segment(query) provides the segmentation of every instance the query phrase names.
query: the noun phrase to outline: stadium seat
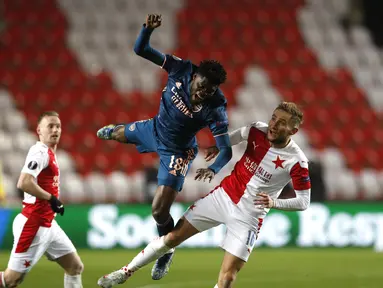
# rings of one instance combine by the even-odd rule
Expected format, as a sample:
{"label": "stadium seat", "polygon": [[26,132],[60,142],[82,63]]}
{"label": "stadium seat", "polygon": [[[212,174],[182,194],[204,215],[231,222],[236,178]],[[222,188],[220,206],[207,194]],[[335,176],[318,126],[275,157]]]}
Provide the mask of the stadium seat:
{"label": "stadium seat", "polygon": [[[381,155],[380,129],[371,129],[379,124],[378,114],[383,110],[381,92],[383,86],[382,61],[383,54],[375,48],[367,31],[361,27],[351,27],[349,38],[339,24],[349,5],[347,0],[331,1],[240,1],[209,1],[137,0],[131,1],[71,0],[41,1],[25,10],[20,9],[21,2],[8,0],[4,18],[15,24],[6,28],[2,36],[3,49],[0,58],[3,67],[0,71],[0,82],[9,90],[0,92],[0,140],[0,157],[14,150],[15,162],[3,157],[6,172],[19,174],[21,154],[32,142],[37,116],[41,111],[54,109],[59,112],[63,123],[63,132],[60,147],[67,152],[58,155],[63,177],[73,178],[74,185],[63,181],[63,193],[77,201],[88,198],[95,202],[114,198],[125,201],[122,185],[130,185],[127,198],[140,201],[144,181],[141,172],[143,158],[135,152],[115,144],[98,141],[94,132],[102,125],[115,122],[129,122],[153,116],[156,112],[165,73],[133,53],[132,48],[139,29],[149,8],[161,12],[164,19],[163,26],[153,34],[151,45],[167,53],[174,53],[183,58],[189,58],[197,63],[204,58],[214,58],[222,61],[228,72],[228,80],[222,88],[228,98],[230,127],[234,129],[258,120],[267,121],[272,110],[283,99],[296,102],[303,108],[306,120],[302,127],[303,133],[294,137],[303,149],[324,150],[321,160],[331,170],[340,169],[347,179],[353,176],[352,185],[367,183],[368,176],[351,172],[369,168],[381,169],[374,156]],[[358,188],[352,188],[347,196],[342,180],[330,197],[347,198],[359,196]],[[368,184],[362,189],[368,198],[379,197]],[[212,140],[206,131],[198,135],[202,144],[210,144]],[[193,171],[199,165],[206,165],[202,157],[194,160]],[[100,192],[94,195],[95,183],[100,184]],[[10,138],[10,131],[18,131],[19,135]],[[222,172],[228,173],[232,168],[232,162]],[[200,193],[192,186],[190,196]],[[194,183],[191,172],[185,181]],[[112,183],[111,193],[107,193],[107,183]],[[366,158],[362,156],[360,147],[364,147]],[[70,193],[79,190],[79,197]],[[117,169],[127,173],[125,178]],[[191,186],[186,183],[185,192]],[[85,175],[84,184],[79,184]],[[83,176],[75,176],[77,171]]]}

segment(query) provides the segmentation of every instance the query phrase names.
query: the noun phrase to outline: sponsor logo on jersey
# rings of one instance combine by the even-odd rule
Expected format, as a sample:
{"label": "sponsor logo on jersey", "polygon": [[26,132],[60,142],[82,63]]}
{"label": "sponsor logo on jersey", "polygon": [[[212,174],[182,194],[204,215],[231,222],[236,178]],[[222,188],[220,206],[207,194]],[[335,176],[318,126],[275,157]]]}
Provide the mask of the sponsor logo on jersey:
{"label": "sponsor logo on jersey", "polygon": [[175,105],[178,110],[179,110],[185,115],[191,118],[193,118],[193,114],[192,113],[183,101],[181,97],[176,90],[176,87],[173,87],[171,90],[173,94],[171,98],[172,101]]}

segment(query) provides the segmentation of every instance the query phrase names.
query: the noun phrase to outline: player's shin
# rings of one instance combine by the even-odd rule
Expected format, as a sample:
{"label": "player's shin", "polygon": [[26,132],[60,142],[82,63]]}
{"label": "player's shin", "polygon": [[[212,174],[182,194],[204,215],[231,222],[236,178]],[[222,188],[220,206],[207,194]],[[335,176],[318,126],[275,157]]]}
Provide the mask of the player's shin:
{"label": "player's shin", "polygon": [[65,274],[64,277],[64,288],[80,288],[84,287],[82,285],[81,273],[80,275],[71,275]]}
{"label": "player's shin", "polygon": [[171,215],[170,214],[168,220],[164,223],[157,223],[157,229],[160,237],[166,235],[173,230],[174,226],[174,221]]}
{"label": "player's shin", "polygon": [[163,255],[171,249],[167,245],[166,247],[164,240],[164,236],[161,237],[154,240],[146,246],[146,248],[139,253],[128,265],[123,267],[121,270],[134,272],[155,260]]}
{"label": "player's shin", "polygon": [[5,283],[4,274],[6,274],[2,271],[1,273],[0,271],[0,288],[5,288],[7,287]]}

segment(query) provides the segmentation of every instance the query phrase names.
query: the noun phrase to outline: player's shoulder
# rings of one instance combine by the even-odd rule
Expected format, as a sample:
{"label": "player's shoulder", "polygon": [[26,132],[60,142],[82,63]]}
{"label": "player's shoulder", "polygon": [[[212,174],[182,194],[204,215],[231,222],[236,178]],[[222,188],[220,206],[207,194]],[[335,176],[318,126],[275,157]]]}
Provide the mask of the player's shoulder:
{"label": "player's shoulder", "polygon": [[174,55],[166,54],[165,64],[166,66],[166,61],[172,68],[173,73],[172,77],[179,78],[191,73],[195,69],[194,67],[195,65],[189,60],[180,58]]}
{"label": "player's shoulder", "polygon": [[292,164],[295,164],[299,162],[299,163],[301,166],[302,167],[308,167],[309,160],[303,151],[296,142],[292,139],[291,138],[291,143],[286,148],[286,150],[292,159],[293,159]]}
{"label": "player's shoulder", "polygon": [[257,122],[253,122],[248,125],[250,127],[248,128],[253,128],[264,133],[267,133],[268,125],[269,124],[259,121],[255,121]]}
{"label": "player's shoulder", "polygon": [[48,155],[48,150],[49,150],[48,146],[43,143],[38,141],[35,144],[30,147],[28,154],[30,156],[41,154],[44,155]]}

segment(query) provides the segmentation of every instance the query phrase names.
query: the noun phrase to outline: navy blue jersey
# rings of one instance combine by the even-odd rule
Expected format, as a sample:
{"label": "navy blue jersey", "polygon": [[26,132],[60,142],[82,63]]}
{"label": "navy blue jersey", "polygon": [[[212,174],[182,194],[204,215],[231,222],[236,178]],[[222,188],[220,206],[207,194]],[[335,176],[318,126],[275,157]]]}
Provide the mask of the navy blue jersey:
{"label": "navy blue jersey", "polygon": [[193,109],[190,100],[190,87],[193,75],[198,67],[194,65],[190,62],[171,55],[166,55],[162,68],[168,72],[168,82],[163,90],[158,114],[155,117],[155,130],[160,141],[168,148],[182,150],[196,146],[197,144],[195,135],[200,130],[208,126],[215,137],[228,132],[228,119],[226,111],[226,100],[221,90],[218,89],[213,97]]}

